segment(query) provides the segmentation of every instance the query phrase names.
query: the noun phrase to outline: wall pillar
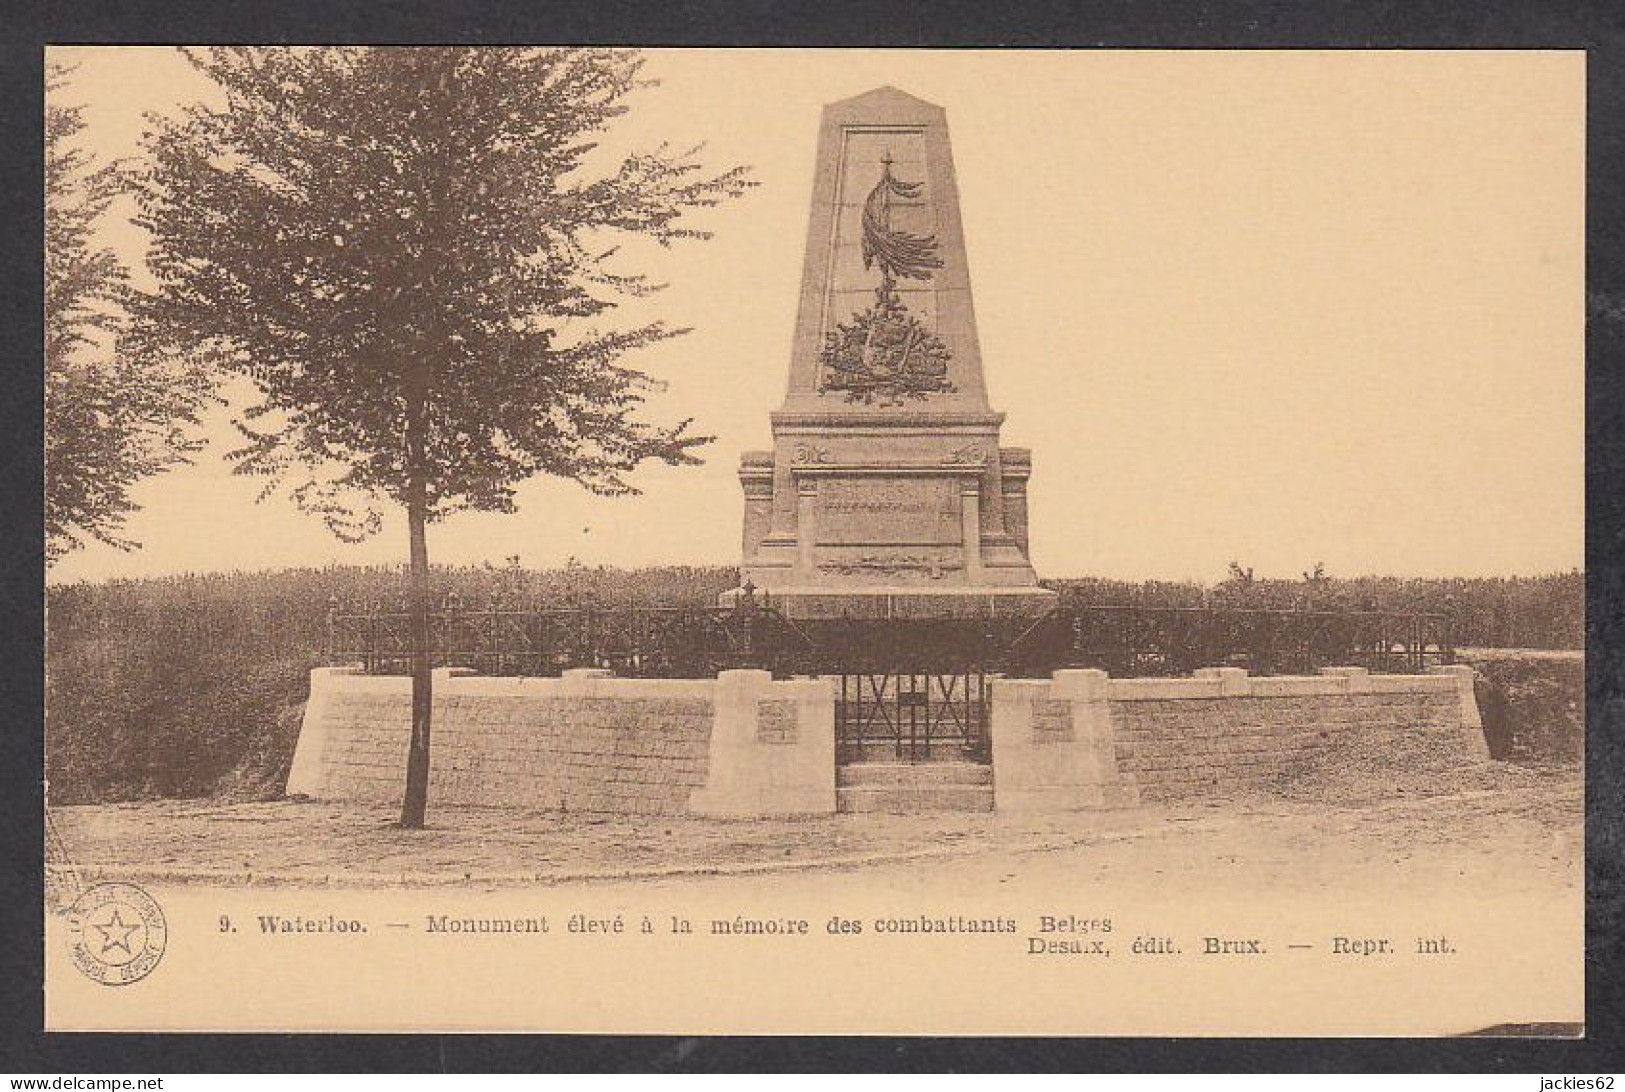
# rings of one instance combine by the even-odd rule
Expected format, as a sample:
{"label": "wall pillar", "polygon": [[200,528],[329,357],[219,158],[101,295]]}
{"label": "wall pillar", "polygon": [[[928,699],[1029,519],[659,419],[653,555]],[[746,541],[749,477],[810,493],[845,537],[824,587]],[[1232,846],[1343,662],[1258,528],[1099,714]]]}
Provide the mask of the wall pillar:
{"label": "wall pillar", "polygon": [[803,479],[797,482],[797,518],[796,522],[797,568],[809,578],[816,574],[817,502],[817,485],[815,480]]}
{"label": "wall pillar", "polygon": [[773,452],[752,451],[743,453],[738,474],[744,496],[744,518],[742,528],[742,556],[747,561],[754,557],[762,540],[771,532],[773,495]]}
{"label": "wall pillar", "polygon": [[1330,666],[1317,669],[1320,676],[1345,679],[1346,693],[1353,695],[1370,693],[1370,673],[1368,668],[1357,666]]}
{"label": "wall pillar", "polygon": [[1027,486],[1031,471],[1031,452],[1024,448],[1000,448],[1002,495],[1006,531],[1015,541],[1022,556],[1030,559],[1028,528],[1028,509]]}
{"label": "wall pillar", "polygon": [[702,815],[740,817],[830,814],[836,810],[833,689],[826,680],[812,679],[775,682],[767,670],[731,670],[718,674],[706,784],[690,795],[689,810]]}
{"label": "wall pillar", "polygon": [[1135,782],[1119,773],[1105,671],[1088,669],[1056,671],[1050,681],[994,680],[991,723],[996,810],[1003,812],[1053,812],[1131,806],[1140,800]]}
{"label": "wall pillar", "polygon": [[1244,668],[1230,667],[1198,668],[1193,674],[1194,679],[1218,680],[1220,697],[1242,697],[1250,694],[1250,683],[1248,670]]}
{"label": "wall pillar", "polygon": [[961,515],[964,562],[967,583],[974,584],[980,583],[983,567],[981,541],[980,486],[974,482],[961,488]]}

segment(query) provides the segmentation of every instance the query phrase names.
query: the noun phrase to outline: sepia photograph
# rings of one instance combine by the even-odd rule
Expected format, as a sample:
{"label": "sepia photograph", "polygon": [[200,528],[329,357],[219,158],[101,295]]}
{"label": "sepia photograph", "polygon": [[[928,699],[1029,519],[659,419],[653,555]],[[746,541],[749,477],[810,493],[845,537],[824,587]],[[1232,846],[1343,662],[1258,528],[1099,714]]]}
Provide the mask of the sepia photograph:
{"label": "sepia photograph", "polygon": [[1585,1036],[1585,332],[1625,312],[1586,290],[1586,53],[1578,50],[832,50],[474,46],[51,46],[45,53],[45,1020],[49,1031],[528,1032],[713,1035],[1337,1037]]}

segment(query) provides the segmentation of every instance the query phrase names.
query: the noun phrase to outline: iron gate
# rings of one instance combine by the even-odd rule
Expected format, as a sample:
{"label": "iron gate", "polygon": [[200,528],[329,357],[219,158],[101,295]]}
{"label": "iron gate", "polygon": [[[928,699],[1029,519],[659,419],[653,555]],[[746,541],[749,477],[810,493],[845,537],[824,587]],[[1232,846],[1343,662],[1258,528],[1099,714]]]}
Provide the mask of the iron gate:
{"label": "iron gate", "polygon": [[978,669],[944,673],[902,671],[841,674],[836,704],[837,761],[842,764],[873,762],[990,761],[989,733],[990,677]]}

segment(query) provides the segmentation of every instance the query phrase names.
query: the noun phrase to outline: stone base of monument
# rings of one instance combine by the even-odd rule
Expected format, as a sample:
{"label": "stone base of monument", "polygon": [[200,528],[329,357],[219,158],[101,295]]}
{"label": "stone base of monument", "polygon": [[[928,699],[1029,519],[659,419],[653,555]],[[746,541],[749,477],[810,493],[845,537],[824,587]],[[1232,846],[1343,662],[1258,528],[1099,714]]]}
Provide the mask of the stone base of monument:
{"label": "stone base of monument", "polygon": [[883,586],[835,589],[815,586],[778,588],[770,590],[735,588],[719,595],[719,605],[733,607],[748,593],[758,604],[793,619],[853,618],[880,619],[982,618],[1037,618],[1052,612],[1058,599],[1057,592],[1036,586],[1008,587],[993,586],[925,589],[914,586]]}

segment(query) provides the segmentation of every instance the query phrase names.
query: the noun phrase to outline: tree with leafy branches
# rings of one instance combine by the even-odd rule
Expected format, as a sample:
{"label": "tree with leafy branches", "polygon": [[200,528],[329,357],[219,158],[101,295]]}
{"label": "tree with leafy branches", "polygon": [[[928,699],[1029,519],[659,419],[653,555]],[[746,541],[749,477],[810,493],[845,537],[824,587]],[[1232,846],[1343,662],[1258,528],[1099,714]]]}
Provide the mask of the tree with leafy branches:
{"label": "tree with leafy branches", "polygon": [[141,480],[186,461],[201,444],[192,428],[208,398],[208,380],[184,355],[161,359],[142,353],[128,323],[129,270],[117,254],[99,241],[98,231],[114,201],[124,192],[125,179],[118,163],[100,163],[83,145],[83,107],[64,104],[73,70],[54,61],[48,65],[45,129],[45,550],[48,565],[93,541],[128,551],[138,546],[125,532],[126,520],[137,508],[130,491]]}
{"label": "tree with leafy branches", "polygon": [[140,302],[144,330],[170,348],[205,353],[218,369],[250,379],[259,399],[241,413],[237,472],[263,477],[348,540],[379,530],[381,502],[404,508],[408,530],[413,723],[401,825],[424,825],[430,764],[431,682],[427,525],[460,510],[513,512],[516,484],[535,475],[557,475],[605,496],[637,492],[626,475],[648,459],[678,465],[698,463],[692,422],[652,425],[638,416],[657,381],[624,361],[629,354],[683,332],[660,322],[605,324],[617,305],[659,289],[646,275],[620,268],[616,239],[640,236],[662,245],[709,237],[687,215],[740,195],[752,183],[743,167],[707,172],[691,151],[667,147],[615,156],[593,149],[646,80],[638,54],[625,50],[437,47],[231,48],[186,49],[186,56],[223,96],[153,123],[138,220],[153,236],[149,263],[160,288]]}

